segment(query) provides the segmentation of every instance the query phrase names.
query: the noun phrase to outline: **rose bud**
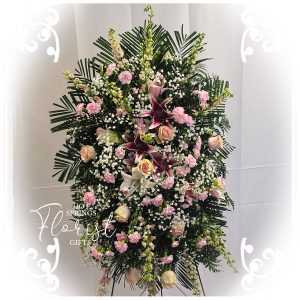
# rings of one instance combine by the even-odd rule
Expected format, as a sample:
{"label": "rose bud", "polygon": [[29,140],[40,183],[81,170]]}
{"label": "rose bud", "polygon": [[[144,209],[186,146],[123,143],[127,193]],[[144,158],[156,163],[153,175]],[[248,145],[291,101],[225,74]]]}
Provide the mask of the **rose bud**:
{"label": "rose bud", "polygon": [[210,137],[208,140],[208,145],[210,149],[215,150],[219,148],[219,147],[223,147],[223,140],[221,136],[220,135],[216,135],[218,136]]}
{"label": "rose bud", "polygon": [[223,196],[223,192],[219,189],[216,188],[209,191],[209,192],[212,197],[213,195],[213,197],[218,199],[222,197]]}
{"label": "rose bud", "polygon": [[88,145],[84,145],[83,147],[82,145],[80,152],[82,161],[87,162],[95,158],[96,156],[96,152],[93,146]]}
{"label": "rose bud", "polygon": [[131,267],[127,269],[125,273],[125,281],[130,284],[137,284],[141,277],[141,270],[133,267]]}
{"label": "rose bud", "polygon": [[149,93],[152,94],[153,97],[157,99],[161,92],[161,88],[162,90],[161,86],[154,84],[152,84],[149,89]]}
{"label": "rose bud", "polygon": [[163,286],[163,287],[168,289],[173,287],[175,286],[177,281],[176,276],[176,274],[172,271],[165,271],[161,276],[160,281]]}
{"label": "rose bud", "polygon": [[121,223],[125,223],[127,222],[129,217],[130,217],[131,212],[129,208],[126,205],[122,205],[118,207],[114,213],[116,215],[114,216],[115,220]]}
{"label": "rose bud", "polygon": [[171,230],[171,235],[174,237],[178,237],[183,235],[184,234],[185,226],[185,222],[179,219],[174,219],[172,223]]}

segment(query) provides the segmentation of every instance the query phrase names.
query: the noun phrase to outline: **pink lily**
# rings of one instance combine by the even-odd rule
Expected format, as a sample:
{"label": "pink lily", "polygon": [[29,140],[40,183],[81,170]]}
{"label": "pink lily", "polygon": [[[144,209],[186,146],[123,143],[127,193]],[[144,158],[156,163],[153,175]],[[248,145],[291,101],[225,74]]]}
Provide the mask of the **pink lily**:
{"label": "pink lily", "polygon": [[124,149],[126,149],[131,150],[136,152],[136,156],[137,158],[141,156],[145,153],[149,153],[149,154],[154,151],[154,147],[146,143],[141,139],[140,135],[140,131],[139,130],[136,134],[133,142],[126,143],[121,145]]}
{"label": "pink lily", "polygon": [[151,95],[150,102],[153,108],[149,111],[141,112],[140,116],[143,117],[151,116],[152,118],[152,123],[149,127],[149,129],[153,129],[164,123],[167,120],[173,118],[173,114],[167,110],[166,105],[170,100],[170,98],[167,98],[160,103],[152,96]]}

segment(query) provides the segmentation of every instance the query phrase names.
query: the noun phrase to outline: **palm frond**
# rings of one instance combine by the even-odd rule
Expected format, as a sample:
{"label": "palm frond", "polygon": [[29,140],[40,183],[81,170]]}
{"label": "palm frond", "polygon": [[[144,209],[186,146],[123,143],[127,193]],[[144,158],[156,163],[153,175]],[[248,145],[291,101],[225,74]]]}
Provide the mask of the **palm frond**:
{"label": "palm frond", "polygon": [[53,177],[59,175],[58,181],[62,182],[65,181],[65,184],[66,183],[74,178],[78,170],[79,166],[81,162],[80,155],[78,151],[72,148],[65,144],[62,146],[64,146],[66,150],[60,150],[60,151],[56,153],[56,156],[54,160],[54,170],[58,170],[53,176]]}

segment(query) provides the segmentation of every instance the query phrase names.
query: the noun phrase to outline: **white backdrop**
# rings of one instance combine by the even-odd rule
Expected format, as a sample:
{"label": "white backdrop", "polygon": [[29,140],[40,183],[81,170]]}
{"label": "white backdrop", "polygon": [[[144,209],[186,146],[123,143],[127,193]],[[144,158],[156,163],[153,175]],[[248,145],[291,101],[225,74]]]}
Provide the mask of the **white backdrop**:
{"label": "white backdrop", "polygon": [[[212,274],[200,267],[206,295],[233,295],[245,293],[240,284],[242,277],[247,273],[241,264],[240,253],[240,246],[243,236],[254,246],[254,255],[248,255],[249,261],[255,257],[261,257],[261,251],[267,247],[278,248],[284,255],[288,239],[286,232],[290,222],[291,174],[291,89],[290,54],[288,45],[270,53],[263,51],[261,42],[255,43],[246,35],[246,43],[253,45],[254,52],[252,56],[247,56],[247,63],[242,62],[240,50],[243,36],[247,27],[240,19],[245,6],[236,4],[153,4],[155,22],[160,23],[170,31],[179,30],[183,22],[187,33],[194,30],[206,32],[206,50],[203,55],[215,58],[207,62],[208,71],[219,75],[230,82],[235,97],[228,101],[227,111],[232,127],[227,137],[230,143],[236,147],[227,162],[229,171],[227,179],[228,190],[236,205],[234,212],[228,214],[228,243],[236,259],[240,274],[234,274],[226,265],[222,266],[223,272]],[[48,113],[55,101],[66,92],[66,83],[61,73],[65,69],[73,70],[78,58],[95,56],[97,49],[91,44],[101,35],[107,36],[107,30],[111,27],[120,33],[144,22],[143,4],[62,4],[54,7],[60,15],[59,21],[54,27],[59,40],[60,55],[57,63],[53,63],[53,57],[46,55],[46,48],[54,43],[53,37],[44,43],[39,42],[36,52],[17,51],[17,60],[16,84],[14,104],[14,198],[15,202],[14,225],[16,236],[16,249],[35,247],[43,257],[47,254],[45,248],[51,240],[50,232],[45,232],[42,242],[38,240],[40,221],[38,215],[29,211],[48,203],[57,202],[62,204],[64,209],[71,208],[69,185],[58,183],[52,176],[54,155],[60,148],[64,140],[64,133],[51,134]],[[71,239],[76,238],[74,232],[59,234],[59,239],[61,251],[59,264],[55,271],[60,281],[60,286],[56,293],[63,295],[95,295],[99,273],[96,269],[80,267],[80,252],[78,247],[68,245]],[[47,15],[46,9],[42,9],[24,21],[23,28],[35,21],[45,20]],[[116,288],[115,295],[139,294],[138,290],[133,292],[121,285]],[[259,291],[261,283],[265,287],[268,281],[257,278],[253,284],[254,289]],[[165,295],[182,295],[177,289],[165,291]],[[27,38],[35,37],[37,31],[33,28]],[[265,16],[258,11],[254,11],[254,15],[259,19]],[[64,223],[72,225],[65,216]],[[54,214],[50,213],[49,220],[54,218]],[[270,37],[267,29],[265,38]],[[33,282],[28,276],[27,283]],[[47,286],[43,282],[41,287]]]}

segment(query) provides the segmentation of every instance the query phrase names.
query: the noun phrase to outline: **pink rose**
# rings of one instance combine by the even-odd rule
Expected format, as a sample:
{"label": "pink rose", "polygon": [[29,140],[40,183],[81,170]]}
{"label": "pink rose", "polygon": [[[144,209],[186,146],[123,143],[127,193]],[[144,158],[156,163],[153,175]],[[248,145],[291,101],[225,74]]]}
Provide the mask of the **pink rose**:
{"label": "pink rose", "polygon": [[96,102],[92,102],[86,105],[88,106],[86,108],[89,114],[96,114],[100,112],[101,110],[101,104]]}
{"label": "pink rose", "polygon": [[187,165],[192,168],[195,167],[197,162],[195,158],[190,154],[186,157],[185,161]]}
{"label": "pink rose", "polygon": [[207,244],[206,240],[203,240],[203,239],[197,242],[197,248],[201,248],[200,249],[207,245]]}
{"label": "pink rose", "polygon": [[125,150],[121,147],[120,146],[118,147],[117,148],[115,152],[116,157],[120,159],[123,159],[125,155]]}
{"label": "pink rose", "polygon": [[161,206],[164,200],[163,201],[163,196],[160,194],[155,197],[156,198],[151,199],[151,203],[155,206],[157,207]]}
{"label": "pink rose", "polygon": [[174,108],[172,112],[174,117],[174,119],[177,123],[182,124],[184,124],[186,119],[186,114],[184,112],[184,108],[182,107],[177,107],[175,108]]}
{"label": "pink rose", "polygon": [[84,195],[84,201],[86,205],[86,206],[93,205],[96,203],[96,200],[94,192],[92,188],[91,187],[87,188],[89,189],[89,192],[86,192]]}
{"label": "pink rose", "polygon": [[124,71],[120,73],[118,77],[122,84],[130,84],[130,83],[132,79],[132,74],[128,71]]}
{"label": "pink rose", "polygon": [[111,74],[112,75],[113,72],[116,68],[116,64],[114,63],[110,64],[109,64],[106,70],[106,71],[110,77]]}
{"label": "pink rose", "polygon": [[208,145],[210,149],[215,150],[219,148],[219,147],[223,147],[223,140],[221,136],[220,135],[216,135],[218,136],[210,137],[208,140]]}
{"label": "pink rose", "polygon": [[174,241],[173,243],[172,241],[171,247],[174,248],[178,247],[179,245],[179,241]]}
{"label": "pink rose", "polygon": [[160,213],[164,216],[172,216],[174,214],[175,210],[174,208],[168,205],[166,208],[164,208],[162,213]]}
{"label": "pink rose", "polygon": [[121,231],[121,233],[117,233],[116,235],[117,241],[125,241],[127,237],[127,236],[124,231]]}
{"label": "pink rose", "polygon": [[170,264],[173,260],[173,255],[168,255],[170,256],[166,256],[161,258],[160,259],[161,264],[165,265],[166,264]]}
{"label": "pink rose", "polygon": [[109,170],[107,169],[103,172],[104,176],[104,180],[105,182],[114,184],[115,182],[115,178],[113,174],[109,172]]}
{"label": "pink rose", "polygon": [[131,214],[131,210],[126,205],[122,204],[116,209],[114,213],[114,217],[116,221],[122,223],[126,223],[128,220]]}
{"label": "pink rose", "polygon": [[168,126],[160,126],[158,130],[158,138],[162,141],[170,141],[174,139],[174,130]]}
{"label": "pink rose", "polygon": [[176,175],[181,177],[185,177],[186,175],[190,173],[190,168],[186,166],[179,166],[174,170],[176,171]]}
{"label": "pink rose", "polygon": [[174,184],[174,178],[173,176],[169,176],[161,185],[162,188],[164,189],[168,189],[172,188],[172,187]]}
{"label": "pink rose", "polygon": [[141,234],[140,236],[139,232],[135,232],[133,233],[128,235],[128,238],[130,243],[134,243],[134,244],[138,243],[141,238]]}
{"label": "pink rose", "polygon": [[92,248],[91,246],[91,252],[92,256],[96,258],[97,259],[101,259],[103,255],[100,251],[99,253],[94,245]]}
{"label": "pink rose", "polygon": [[85,116],[85,112],[83,111],[84,107],[84,105],[85,104],[81,103],[77,105],[75,110],[76,110],[77,115],[81,116],[81,117]]}
{"label": "pink rose", "polygon": [[86,163],[91,160],[95,158],[96,156],[96,152],[94,147],[89,145],[83,145],[81,148],[80,152],[82,161],[84,161]]}
{"label": "pink rose", "polygon": [[116,250],[120,253],[125,253],[123,252],[127,251],[128,247],[128,244],[124,242],[119,241],[115,241],[114,243]]}

